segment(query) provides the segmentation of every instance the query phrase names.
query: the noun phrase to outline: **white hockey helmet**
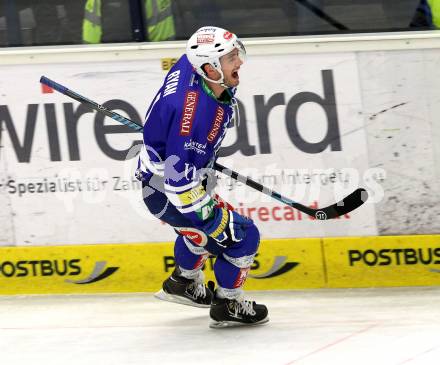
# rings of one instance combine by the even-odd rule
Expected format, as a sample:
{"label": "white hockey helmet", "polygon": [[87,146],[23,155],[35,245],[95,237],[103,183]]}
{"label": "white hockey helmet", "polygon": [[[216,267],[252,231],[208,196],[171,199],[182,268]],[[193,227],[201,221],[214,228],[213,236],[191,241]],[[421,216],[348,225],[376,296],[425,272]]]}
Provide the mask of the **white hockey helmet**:
{"label": "white hockey helmet", "polygon": [[[246,52],[244,46],[235,34],[221,28],[213,26],[206,26],[197,30],[189,39],[186,46],[186,53],[190,63],[191,63],[199,75],[212,82],[218,83],[224,86],[224,75],[221,68],[220,57],[230,52],[236,48],[238,49],[240,58],[244,63]],[[202,68],[202,66],[206,64],[210,64],[219,72],[221,76],[219,80],[212,80],[208,78]]]}

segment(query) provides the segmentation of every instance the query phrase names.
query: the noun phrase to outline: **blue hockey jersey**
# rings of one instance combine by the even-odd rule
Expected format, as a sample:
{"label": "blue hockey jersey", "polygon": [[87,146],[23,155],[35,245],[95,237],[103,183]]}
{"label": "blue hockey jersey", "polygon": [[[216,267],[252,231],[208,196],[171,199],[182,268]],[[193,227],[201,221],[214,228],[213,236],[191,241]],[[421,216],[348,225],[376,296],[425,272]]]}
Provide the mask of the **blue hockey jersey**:
{"label": "blue hockey jersey", "polygon": [[143,133],[144,144],[140,154],[138,170],[144,179],[148,179],[153,174],[164,177],[164,192],[169,200],[179,211],[193,222],[196,227],[201,227],[206,220],[212,215],[215,204],[203,185],[204,172],[213,166],[219,148],[228,128],[234,118],[234,106],[236,102],[234,98],[235,89],[230,89],[225,91],[227,97],[223,101],[219,101],[210,90],[201,76],[197,74],[184,54],[168,73],[162,86],[159,90],[149,108],[146,115]]}

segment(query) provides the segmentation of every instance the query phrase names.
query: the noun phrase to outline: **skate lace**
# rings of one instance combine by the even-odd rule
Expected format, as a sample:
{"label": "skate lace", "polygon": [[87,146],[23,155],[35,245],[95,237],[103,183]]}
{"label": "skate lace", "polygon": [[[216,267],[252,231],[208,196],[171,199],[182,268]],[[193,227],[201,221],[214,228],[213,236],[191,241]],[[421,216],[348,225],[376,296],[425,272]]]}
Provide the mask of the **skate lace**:
{"label": "skate lace", "polygon": [[193,297],[196,298],[201,297],[205,298],[206,296],[206,288],[204,284],[204,279],[205,278],[200,275],[199,277],[195,279],[192,283],[189,284],[188,288],[190,292],[192,292]]}
{"label": "skate lace", "polygon": [[242,314],[254,316],[256,313],[254,309],[253,308],[253,301],[247,300],[243,297],[240,297],[236,299],[235,311],[235,315],[242,313],[240,314]]}

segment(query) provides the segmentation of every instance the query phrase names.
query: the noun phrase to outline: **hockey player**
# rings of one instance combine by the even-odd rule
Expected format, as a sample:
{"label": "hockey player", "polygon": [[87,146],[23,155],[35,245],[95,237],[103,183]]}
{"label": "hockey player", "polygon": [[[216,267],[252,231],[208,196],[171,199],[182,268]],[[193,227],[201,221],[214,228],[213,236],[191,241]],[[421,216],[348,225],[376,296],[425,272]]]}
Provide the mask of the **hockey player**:
{"label": "hockey player", "polygon": [[[236,213],[229,204],[220,201],[210,189],[209,178],[219,148],[228,127],[238,122],[238,109],[234,94],[239,82],[239,70],[245,55],[244,47],[236,35],[218,27],[206,26],[196,31],[187,42],[186,52],[170,70],[147,112],[144,128],[144,145],[140,155],[137,176],[143,183],[143,199],[150,212],[173,227],[178,235],[174,248],[176,267],[171,276],[164,281],[162,290],[155,294],[160,299],[201,307],[210,307],[211,327],[221,327],[233,325],[260,324],[268,321],[268,312],[266,306],[244,299],[242,288],[254,259],[259,243],[259,232],[251,220]],[[216,256],[214,270],[218,288],[214,291],[212,282],[205,286],[202,268],[209,255]]]}

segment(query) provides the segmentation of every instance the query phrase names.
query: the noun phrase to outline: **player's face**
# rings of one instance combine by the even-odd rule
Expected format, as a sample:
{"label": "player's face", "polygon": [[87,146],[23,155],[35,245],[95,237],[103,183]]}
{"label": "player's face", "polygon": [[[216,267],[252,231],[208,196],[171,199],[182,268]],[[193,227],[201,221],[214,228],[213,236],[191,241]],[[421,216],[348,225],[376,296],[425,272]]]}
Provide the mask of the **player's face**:
{"label": "player's face", "polygon": [[238,86],[239,82],[239,76],[238,72],[243,62],[239,56],[239,52],[238,49],[235,49],[220,58],[221,65],[224,76],[224,83],[230,87],[234,87]]}

